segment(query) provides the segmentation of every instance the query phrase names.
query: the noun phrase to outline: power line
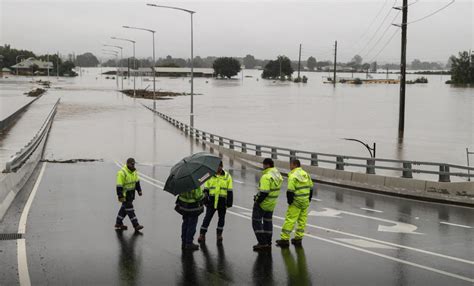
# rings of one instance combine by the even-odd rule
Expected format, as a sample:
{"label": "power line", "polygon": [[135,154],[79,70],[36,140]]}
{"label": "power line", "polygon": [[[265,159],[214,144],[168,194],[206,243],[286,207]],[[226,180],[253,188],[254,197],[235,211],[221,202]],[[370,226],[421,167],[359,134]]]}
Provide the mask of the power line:
{"label": "power line", "polygon": [[386,28],[382,34],[372,47],[368,50],[364,56],[364,58],[368,56],[380,42],[384,37],[389,29],[394,26],[391,25],[395,22],[395,20],[398,16],[400,14],[401,10],[400,9],[392,20],[390,25],[386,27]]}
{"label": "power line", "polygon": [[418,22],[430,17],[440,12],[445,9],[451,5],[456,1],[454,0],[453,0],[446,5],[425,16],[416,20],[409,22],[406,24],[410,24]]}
{"label": "power line", "polygon": [[381,14],[381,13],[385,7],[385,6],[388,1],[389,0],[385,0],[383,4],[378,11],[375,16],[370,23],[353,46],[353,47],[357,46],[370,30],[371,29],[373,25]]}
{"label": "power line", "polygon": [[371,62],[379,56],[391,42],[397,33],[399,31],[397,30],[396,29],[389,39],[385,44],[374,57],[373,57],[367,62]]}
{"label": "power line", "polygon": [[[386,20],[392,11],[392,8],[390,8],[390,9],[383,19],[381,23],[365,46],[361,49],[360,50],[357,54],[359,54],[363,52],[370,44],[372,41],[376,36],[380,30],[381,28],[384,24]],[[397,0],[395,0],[392,5],[393,7],[396,4]]]}

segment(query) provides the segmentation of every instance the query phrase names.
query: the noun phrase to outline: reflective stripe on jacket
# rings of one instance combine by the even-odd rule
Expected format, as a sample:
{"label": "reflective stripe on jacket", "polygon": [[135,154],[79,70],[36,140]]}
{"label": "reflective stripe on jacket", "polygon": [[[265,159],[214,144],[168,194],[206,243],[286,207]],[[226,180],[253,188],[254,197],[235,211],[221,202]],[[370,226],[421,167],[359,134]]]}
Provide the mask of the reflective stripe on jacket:
{"label": "reflective stripe on jacket", "polygon": [[208,190],[211,197],[214,197],[213,207],[217,209],[219,197],[227,198],[229,192],[233,192],[233,184],[231,175],[227,171],[222,175],[215,175],[205,182],[205,190]]}
{"label": "reflective stripe on jacket", "polygon": [[194,189],[194,190],[179,194],[178,196],[178,200],[189,204],[199,202],[203,199],[204,196],[201,188],[200,187],[196,189]]}
{"label": "reflective stripe on jacket", "polygon": [[123,197],[127,197],[127,192],[134,192],[136,188],[136,184],[140,179],[136,170],[132,172],[132,170],[131,172],[125,164],[117,173],[116,184],[118,188],[122,188]]}
{"label": "reflective stripe on jacket", "polygon": [[283,178],[280,173],[277,169],[273,167],[274,168],[268,168],[262,171],[262,175],[260,179],[258,191],[259,189],[259,193],[266,193],[268,194],[265,198],[260,204],[260,207],[265,211],[273,211],[277,203],[280,192],[281,186],[282,186]]}
{"label": "reflective stripe on jacket", "polygon": [[309,202],[310,194],[314,184],[309,174],[300,167],[299,167],[292,170],[288,175],[288,192],[293,193],[293,204],[300,208],[305,208],[309,206]]}

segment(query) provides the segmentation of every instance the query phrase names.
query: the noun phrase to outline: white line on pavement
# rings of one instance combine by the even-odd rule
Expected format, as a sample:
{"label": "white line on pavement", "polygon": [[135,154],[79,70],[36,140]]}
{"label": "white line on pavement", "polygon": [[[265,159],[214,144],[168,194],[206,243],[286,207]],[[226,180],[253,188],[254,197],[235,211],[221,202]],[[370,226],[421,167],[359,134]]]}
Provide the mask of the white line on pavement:
{"label": "white line on pavement", "polygon": [[244,182],[237,180],[233,179],[233,182],[241,184],[244,184]]}
{"label": "white line on pavement", "polygon": [[[400,263],[412,266],[430,271],[447,276],[470,282],[474,282],[474,279],[445,271],[427,266],[415,263],[383,254],[372,251],[358,247],[350,245],[336,241],[309,234],[305,234],[306,237],[309,237],[326,242],[337,245],[355,250],[369,254],[387,259]],[[226,212],[246,219],[250,220],[252,218],[229,210]],[[274,228],[282,229],[282,226],[277,225],[273,224]]]}
{"label": "white line on pavement", "polygon": [[[474,261],[446,255],[425,250],[393,243],[379,240],[363,236],[345,232],[323,227],[310,224],[306,225],[310,227],[344,235],[363,239],[375,242],[381,243],[392,246],[406,249],[426,254],[439,257],[468,264],[474,265]],[[238,208],[251,212],[252,210],[247,208],[236,205],[232,206]],[[146,182],[159,188],[163,187],[148,181]],[[275,216],[272,217],[282,220],[285,218],[273,215]]]}
{"label": "white line on pavement", "polygon": [[[17,254],[18,266],[19,284],[22,286],[30,286],[31,282],[28,269],[26,250],[26,242],[25,238],[17,240]],[[45,162],[42,166],[38,177],[23,209],[20,219],[18,229],[18,233],[25,234],[28,215],[33,201],[43,176],[45,168],[47,163]]]}
{"label": "white line on pavement", "polygon": [[313,198],[312,199],[312,200],[320,202],[323,201],[321,199]]}
{"label": "white line on pavement", "polygon": [[460,227],[465,228],[472,229],[472,227],[470,226],[465,225],[457,224],[446,222],[441,221],[440,224],[444,224],[447,225]]}
{"label": "white line on pavement", "polygon": [[360,209],[372,212],[381,213],[382,213],[384,212],[379,210],[367,208],[362,207],[361,209],[360,207]]}
{"label": "white line on pavement", "polygon": [[[143,178],[145,178],[157,183],[160,184],[164,185],[165,183],[156,179],[146,175],[140,172],[138,172],[140,176],[141,177],[142,177],[142,180],[146,181]],[[115,161],[115,163],[119,168],[123,168],[122,167],[119,162],[120,161]]]}
{"label": "white line on pavement", "polygon": [[[428,251],[420,249],[389,242],[375,239],[363,236],[345,232],[323,227],[310,224],[307,224],[307,226],[317,229],[319,229],[335,233],[341,234],[358,238],[364,239],[397,247],[407,249],[418,252],[431,255],[440,257],[452,260],[469,264],[474,265],[474,261],[464,259],[450,256],[438,253]],[[248,211],[252,211],[252,210],[241,206],[233,205],[233,207],[239,208]],[[284,220],[284,217],[272,216],[280,220]]]}

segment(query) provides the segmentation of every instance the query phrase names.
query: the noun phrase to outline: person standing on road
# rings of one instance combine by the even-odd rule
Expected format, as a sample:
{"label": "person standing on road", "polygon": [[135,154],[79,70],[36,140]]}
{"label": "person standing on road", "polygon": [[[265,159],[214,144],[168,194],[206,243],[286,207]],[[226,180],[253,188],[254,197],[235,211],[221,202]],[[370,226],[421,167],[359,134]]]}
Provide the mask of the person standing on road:
{"label": "person standing on road", "polygon": [[283,178],[278,170],[274,166],[273,159],[267,158],[263,162],[263,169],[258,188],[258,192],[254,199],[254,203],[252,215],[252,226],[259,244],[253,246],[253,251],[260,251],[271,250],[272,236],[272,232],[273,228],[272,219],[273,212],[278,200],[279,195],[283,180]]}
{"label": "person standing on road", "polygon": [[178,213],[182,215],[182,225],[181,229],[182,249],[185,250],[192,250],[190,251],[198,250],[199,246],[193,243],[194,236],[195,234],[199,216],[203,211],[204,207],[202,202],[204,195],[200,186],[199,188],[186,192],[179,194],[176,203],[175,209]]}
{"label": "person standing on road", "polygon": [[123,224],[123,219],[128,216],[136,232],[144,228],[139,224],[135,212],[133,204],[135,197],[135,191],[137,191],[140,197],[142,195],[142,191],[139,178],[138,173],[135,167],[135,162],[134,158],[128,158],[125,166],[117,172],[116,181],[116,192],[119,200],[122,204],[116,219],[115,230],[126,230],[129,228]]}
{"label": "person standing on road", "polygon": [[291,233],[295,225],[297,225],[294,239],[291,240],[291,243],[296,246],[301,246],[307,221],[308,210],[312,198],[314,185],[310,175],[301,168],[301,163],[297,158],[290,161],[290,167],[291,171],[288,175],[288,184],[287,197],[288,207],[285,218],[285,221],[282,228],[281,239],[276,241],[276,245],[280,247],[288,247]]}
{"label": "person standing on road", "polygon": [[233,201],[233,184],[231,175],[223,170],[223,163],[220,162],[217,172],[214,176],[205,182],[204,191],[206,206],[206,212],[200,231],[200,235],[198,239],[198,243],[204,243],[206,239],[205,236],[212,218],[216,211],[218,212],[218,223],[216,232],[217,234],[217,243],[222,243],[223,239],[222,233],[224,228],[226,211],[227,207],[232,207]]}

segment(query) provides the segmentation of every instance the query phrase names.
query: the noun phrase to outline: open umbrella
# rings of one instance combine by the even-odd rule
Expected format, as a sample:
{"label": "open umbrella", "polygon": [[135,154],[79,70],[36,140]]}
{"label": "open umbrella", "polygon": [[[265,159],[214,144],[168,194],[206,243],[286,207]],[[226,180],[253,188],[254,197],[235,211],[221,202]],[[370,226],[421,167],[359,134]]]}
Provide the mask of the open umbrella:
{"label": "open umbrella", "polygon": [[164,190],[174,195],[176,195],[193,190],[199,187],[207,180],[215,174],[221,161],[220,157],[204,152],[200,152],[187,157],[183,159],[171,168],[170,174],[165,184]]}

